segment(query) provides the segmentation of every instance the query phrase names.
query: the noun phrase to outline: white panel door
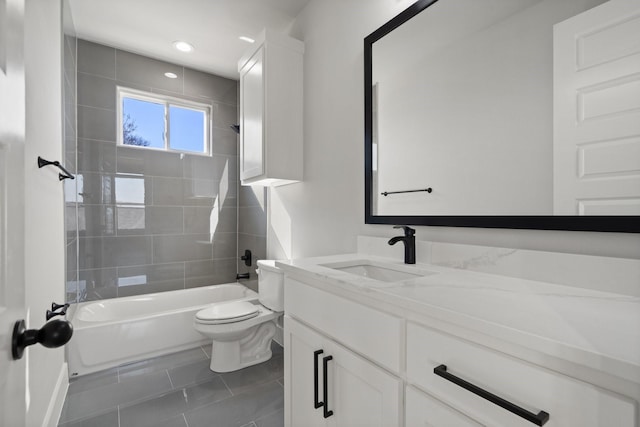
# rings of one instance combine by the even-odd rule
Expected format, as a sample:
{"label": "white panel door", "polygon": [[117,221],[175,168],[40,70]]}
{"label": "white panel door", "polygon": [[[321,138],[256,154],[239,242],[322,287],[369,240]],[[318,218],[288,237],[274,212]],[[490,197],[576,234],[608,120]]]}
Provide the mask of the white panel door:
{"label": "white panel door", "polygon": [[241,143],[240,176],[242,180],[253,178],[262,175],[265,169],[264,160],[264,62],[264,48],[260,48],[241,70],[240,82],[241,90]]}
{"label": "white panel door", "polygon": [[0,406],[0,426],[25,426],[26,403],[25,378],[26,363],[24,358],[13,362],[11,354],[11,336],[15,321],[25,318],[24,305],[24,185],[25,101],[25,84],[23,51],[24,41],[24,0],[0,0]]}
{"label": "white panel door", "polygon": [[640,2],[636,0],[612,0],[554,26],[554,213],[558,215],[640,215]]}

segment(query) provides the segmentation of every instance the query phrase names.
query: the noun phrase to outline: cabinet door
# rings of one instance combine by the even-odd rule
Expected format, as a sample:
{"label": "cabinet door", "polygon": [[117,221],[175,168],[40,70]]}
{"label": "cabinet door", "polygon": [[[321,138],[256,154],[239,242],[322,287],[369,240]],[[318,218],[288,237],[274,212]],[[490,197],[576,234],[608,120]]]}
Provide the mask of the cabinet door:
{"label": "cabinet door", "polygon": [[242,180],[256,177],[264,174],[264,134],[263,130],[264,120],[264,47],[257,51],[242,69],[240,75],[241,97],[241,127],[240,176]]}
{"label": "cabinet door", "polygon": [[290,427],[306,426],[310,427],[325,426],[325,421],[322,408],[315,408],[315,402],[321,400],[323,391],[321,377],[322,357],[327,355],[325,350],[320,354],[315,355],[316,351],[323,350],[324,340],[321,335],[285,316],[284,330],[285,336],[285,426]]}
{"label": "cabinet door", "polygon": [[338,344],[332,343],[329,349],[332,358],[327,365],[328,371],[328,397],[327,401],[328,409],[333,411],[333,415],[327,419],[329,426],[344,427],[392,427],[400,425],[400,399],[402,387],[401,381],[377,366]]}
{"label": "cabinet door", "polygon": [[429,396],[411,387],[407,387],[406,398],[406,427],[418,426],[429,427],[449,427],[453,426],[460,427],[481,427],[481,425],[475,422],[461,413]]}
{"label": "cabinet door", "polygon": [[[380,368],[320,334],[285,315],[285,427],[303,427],[329,426],[342,427],[392,427],[400,425],[400,405],[401,381]],[[322,407],[315,404],[321,401]],[[326,394],[324,388],[325,382],[327,386]]]}

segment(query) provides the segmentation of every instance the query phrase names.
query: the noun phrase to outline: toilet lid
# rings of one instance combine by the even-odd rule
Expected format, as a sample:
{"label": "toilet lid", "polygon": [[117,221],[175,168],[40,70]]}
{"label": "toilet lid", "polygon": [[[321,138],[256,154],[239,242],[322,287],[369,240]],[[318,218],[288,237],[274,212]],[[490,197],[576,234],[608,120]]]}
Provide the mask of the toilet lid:
{"label": "toilet lid", "polygon": [[196,319],[202,321],[209,323],[226,323],[237,322],[257,316],[259,313],[259,307],[247,301],[235,301],[233,302],[215,304],[196,313]]}

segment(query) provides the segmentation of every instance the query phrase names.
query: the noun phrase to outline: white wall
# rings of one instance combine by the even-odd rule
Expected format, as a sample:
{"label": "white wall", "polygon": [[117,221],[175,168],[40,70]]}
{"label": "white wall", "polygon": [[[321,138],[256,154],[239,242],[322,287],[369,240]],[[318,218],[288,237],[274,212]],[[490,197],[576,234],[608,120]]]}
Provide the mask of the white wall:
{"label": "white wall", "polygon": [[[25,289],[28,328],[41,328],[45,322],[45,312],[53,301],[64,303],[65,257],[63,202],[63,184],[59,182],[57,169],[50,167],[38,169],[37,156],[50,160],[62,160],[62,118],[61,9],[59,0],[26,0],[25,54],[26,86],[25,215],[26,230],[25,237]],[[63,348],[49,349],[35,344],[27,349],[27,378],[28,395],[27,426],[38,426],[51,422],[56,423],[61,402],[55,399],[66,391],[66,377]]]}
{"label": "white wall", "polygon": [[[398,233],[388,225],[364,225],[363,38],[411,3],[410,1],[382,0],[313,0],[297,18],[290,35],[305,41],[304,107],[305,147],[304,182],[272,189],[268,233],[268,256],[272,258],[296,258],[355,251],[357,234],[392,237]],[[637,234],[545,231],[430,227],[417,227],[417,239],[424,240],[621,257],[640,258],[640,238]]]}

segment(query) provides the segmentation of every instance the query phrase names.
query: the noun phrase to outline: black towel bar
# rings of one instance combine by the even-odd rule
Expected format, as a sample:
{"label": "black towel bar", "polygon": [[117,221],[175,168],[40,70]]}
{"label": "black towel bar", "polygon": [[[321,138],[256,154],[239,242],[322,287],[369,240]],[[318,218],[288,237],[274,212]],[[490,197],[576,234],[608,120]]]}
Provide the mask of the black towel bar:
{"label": "black towel bar", "polygon": [[424,189],[409,190],[399,191],[386,192],[382,192],[381,195],[386,196],[390,195],[391,194],[410,193],[417,192],[425,192],[430,193],[433,191],[431,187]]}

